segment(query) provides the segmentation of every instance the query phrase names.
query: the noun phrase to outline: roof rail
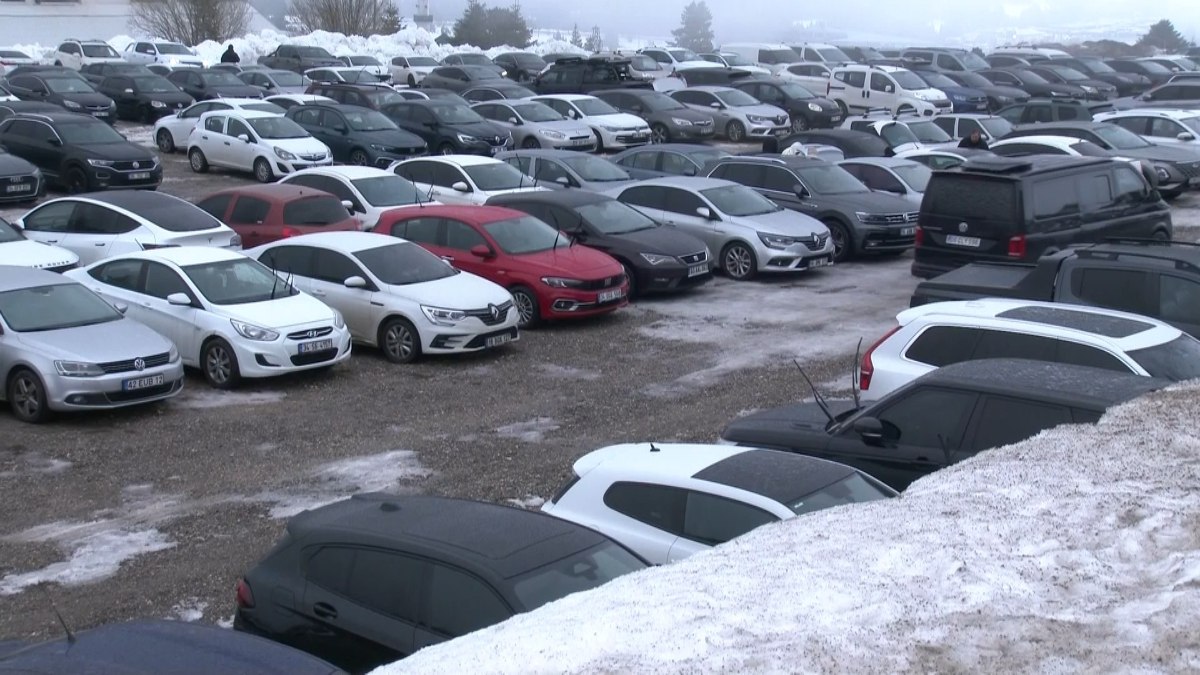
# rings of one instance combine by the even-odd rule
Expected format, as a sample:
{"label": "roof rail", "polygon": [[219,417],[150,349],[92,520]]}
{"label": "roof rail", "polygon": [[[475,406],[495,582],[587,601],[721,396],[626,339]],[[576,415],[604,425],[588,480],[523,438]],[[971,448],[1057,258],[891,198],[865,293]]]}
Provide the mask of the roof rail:
{"label": "roof rail", "polygon": [[1176,245],[1200,248],[1200,243],[1149,238],[1139,237],[1112,237],[1104,239],[1104,243],[1140,244],[1145,245],[1171,246]]}

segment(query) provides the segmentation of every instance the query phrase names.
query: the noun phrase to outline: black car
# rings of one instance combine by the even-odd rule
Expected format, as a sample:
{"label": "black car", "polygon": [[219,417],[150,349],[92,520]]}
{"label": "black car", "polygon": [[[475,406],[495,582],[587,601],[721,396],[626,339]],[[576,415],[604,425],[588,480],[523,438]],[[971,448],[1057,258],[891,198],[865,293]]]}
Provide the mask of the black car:
{"label": "black car", "polygon": [[613,578],[645,568],[645,562],[627,549],[593,530],[537,512],[482,502],[426,496],[404,496],[371,492],[300,514],[289,521],[286,534],[276,547],[237,584],[235,630],[257,634],[303,649],[351,671],[366,671],[433,645],[479,630],[573,593],[600,586]]}
{"label": "black car", "polygon": [[149,124],[166,115],[176,113],[191,105],[195,100],[162,76],[151,74],[130,76],[122,75],[107,77],[99,86],[98,90],[115,101],[117,118],[136,120]]}
{"label": "black car", "polygon": [[1114,111],[1113,103],[1108,101],[1101,102],[1066,99],[1033,98],[1022,103],[1015,104],[997,111],[996,115],[1005,119],[1014,125],[1063,121],[1091,121],[1095,113]]}
{"label": "black car", "polygon": [[997,85],[1013,87],[1024,91],[1032,97],[1047,97],[1085,99],[1086,95],[1083,89],[1072,85],[1059,83],[1052,83],[1026,67],[982,70],[978,73]]}
{"label": "black car", "polygon": [[1034,65],[1028,69],[1054,84],[1064,84],[1079,87],[1084,91],[1086,100],[1106,100],[1116,97],[1117,89],[1114,85],[1093,78],[1069,66],[1051,61],[1044,61]]}
{"label": "black car", "polygon": [[729,85],[753,96],[764,103],[786,110],[791,121],[791,128],[794,133],[813,128],[831,128],[843,121],[843,115],[839,106],[831,100],[817,95],[799,84],[779,78],[769,77],[751,77],[734,81]]}
{"label": "black car", "polygon": [[31,113],[15,115],[0,122],[0,143],[12,154],[27,160],[39,168],[48,181],[74,193],[120,188],[156,189],[162,180],[163,169],[156,155],[147,148],[129,141],[107,124],[87,115],[65,112],[55,113]]}
{"label": "black car", "polygon": [[82,65],[79,73],[95,87],[108,77],[118,75],[132,76],[137,75],[149,75],[153,73],[144,64],[121,62],[101,62]]}
{"label": "black car", "polygon": [[1102,81],[1115,86],[1118,96],[1129,96],[1139,93],[1152,86],[1149,78],[1139,74],[1118,72],[1098,57],[1081,56],[1068,58],[1054,58],[1051,63],[1064,65],[1075,69],[1093,79]]}
{"label": "black car", "polygon": [[548,66],[547,62],[535,54],[527,52],[505,52],[492,59],[494,63],[504,69],[507,78],[520,82],[531,82]]}
{"label": "black car", "polygon": [[[803,403],[751,414],[731,422],[722,433],[723,440],[741,445],[790,451],[846,464],[875,477],[896,490],[905,490],[914,480],[988,449],[1024,440],[1061,424],[1095,423],[1108,408],[1170,385],[1170,381],[1092,367],[1008,358],[953,363],[928,373],[879,400],[857,408],[850,402],[827,402],[829,416],[819,403]],[[1007,346],[1018,353],[1018,341]]]}
{"label": "black car", "polygon": [[431,71],[419,84],[420,89],[433,88],[445,89],[458,93],[470,88],[480,86],[498,84],[506,81],[496,70],[483,66],[463,66],[441,66]]}
{"label": "black car", "polygon": [[0,150],[0,203],[34,201],[45,195],[46,184],[41,171],[27,160],[15,155]]}
{"label": "black car", "polygon": [[605,252],[622,264],[630,284],[629,297],[649,292],[682,290],[703,284],[712,278],[712,262],[705,242],[674,228],[664,227],[630,206],[608,196],[585,190],[541,191],[494,196],[486,204],[516,209],[534,216],[573,238],[578,243]]}
{"label": "black car", "polygon": [[396,92],[405,100],[437,100],[447,102],[453,102],[461,105],[468,106],[472,103],[458,93],[446,89],[434,88],[427,88],[423,89],[401,89]]}
{"label": "black car", "polygon": [[979,157],[954,168],[935,172],[928,183],[920,209],[912,274],[926,279],[976,261],[1009,262],[1030,262],[1049,252],[1118,237],[1137,237],[1170,240],[1173,230],[1170,208],[1140,171],[1127,161],[1093,157],[1034,155],[1019,158]]}
{"label": "black car", "polygon": [[816,144],[833,146],[841,150],[845,158],[893,156],[894,152],[886,141],[874,133],[839,128],[831,129],[810,130],[793,134],[778,141],[779,149],[785,149],[798,142],[805,145]]}
{"label": "black car", "polygon": [[168,80],[197,101],[207,100],[215,98],[263,98],[263,93],[261,89],[245,83],[235,75],[225,70],[212,69],[186,70],[173,72],[167,76]]}
{"label": "black car", "polygon": [[945,76],[959,85],[982,91],[988,99],[988,112],[994,112],[1009,105],[1029,100],[1030,96],[1025,90],[1015,87],[996,84],[987,78],[974,71],[955,72],[951,71],[939,71]]}
{"label": "black car", "polygon": [[471,103],[505,99],[520,99],[535,96],[534,92],[518,84],[506,83],[498,83],[469,88],[461,93],[462,98]]}
{"label": "black car", "polygon": [[621,112],[632,114],[644,119],[650,126],[652,143],[707,140],[715,136],[715,124],[712,115],[690,109],[672,97],[652,89],[622,88],[591,91],[591,95],[601,99]]}
{"label": "black car", "polygon": [[342,672],[332,665],[308,654],[255,636],[233,633],[215,626],[178,621],[145,619],[124,623],[110,624],[40,643],[0,646],[0,672],[147,675],[182,675],[198,673],[259,673],[265,675],[332,675]]}
{"label": "black car", "polygon": [[385,168],[394,162],[426,154],[428,150],[426,143],[419,137],[398,127],[394,122],[380,112],[359,106],[315,103],[292,107],[285,115],[331,149],[334,161],[338,162]]}
{"label": "black car", "polygon": [[110,123],[115,122],[115,105],[111,98],[97,92],[87,81],[80,78],[54,73],[44,74],[33,74],[8,77],[8,85],[13,94],[22,100],[46,102],[58,105],[67,111],[87,114]]}
{"label": "black car", "polygon": [[432,152],[443,154],[471,154],[491,156],[512,147],[513,139],[509,131],[485,119],[469,107],[460,104],[438,100],[408,101],[387,106],[381,112],[400,127],[422,138]]}
{"label": "black car", "polygon": [[631,69],[631,60],[622,57],[594,56],[592,57],[571,57],[558,59],[549,68],[534,79],[533,88],[538,94],[576,94],[593,93],[599,90],[616,89],[652,89],[651,83],[645,80]]}
{"label": "black car", "polygon": [[3,76],[6,78],[10,78],[20,75],[38,74],[48,76],[68,76],[87,81],[80,72],[76,70],[62,66],[52,65],[32,64],[30,65],[21,65],[8,69]]}
{"label": "black car", "polygon": [[1160,64],[1154,62],[1135,59],[1111,59],[1103,62],[1119,73],[1138,75],[1149,80],[1149,86],[1158,86],[1164,84],[1170,80],[1173,74],[1171,70]]}
{"label": "black car", "polygon": [[336,83],[320,82],[313,83],[307,88],[306,93],[324,96],[342,104],[353,105],[378,110],[389,104],[404,101],[405,97],[386,85],[376,84]]}
{"label": "black car", "polygon": [[18,101],[0,101],[0,120],[6,119],[16,114],[25,113],[55,113],[66,111],[63,107],[52,103],[48,103],[37,101]]}

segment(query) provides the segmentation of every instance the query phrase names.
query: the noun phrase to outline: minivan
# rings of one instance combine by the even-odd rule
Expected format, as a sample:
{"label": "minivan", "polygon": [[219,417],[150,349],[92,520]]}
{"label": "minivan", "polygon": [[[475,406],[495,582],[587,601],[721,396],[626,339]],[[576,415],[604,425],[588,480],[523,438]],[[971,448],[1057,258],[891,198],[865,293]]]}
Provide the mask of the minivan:
{"label": "minivan", "polygon": [[1047,253],[1078,244],[1100,242],[1114,237],[1170,240],[1173,229],[1170,210],[1155,188],[1129,162],[1097,157],[1030,156],[1017,158],[976,157],[953,169],[935,172],[928,184],[918,218],[912,275],[928,278],[976,261],[1030,262]]}

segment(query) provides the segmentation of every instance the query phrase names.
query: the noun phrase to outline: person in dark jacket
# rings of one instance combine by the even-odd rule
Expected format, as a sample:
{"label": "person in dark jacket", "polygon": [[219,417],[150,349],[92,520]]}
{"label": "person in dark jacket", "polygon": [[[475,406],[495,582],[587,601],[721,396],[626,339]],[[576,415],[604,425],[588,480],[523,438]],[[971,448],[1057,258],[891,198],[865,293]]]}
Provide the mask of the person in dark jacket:
{"label": "person in dark jacket", "polygon": [[235,51],[233,45],[229,44],[227,48],[220,58],[220,63],[240,63],[240,57]]}
{"label": "person in dark jacket", "polygon": [[983,139],[979,129],[973,129],[969,136],[964,138],[960,143],[958,147],[963,148],[968,148],[985,150],[989,149],[988,143]]}
{"label": "person in dark jacket", "polygon": [[763,140],[762,149],[762,154],[777,154],[780,152],[778,140],[773,136],[768,136]]}

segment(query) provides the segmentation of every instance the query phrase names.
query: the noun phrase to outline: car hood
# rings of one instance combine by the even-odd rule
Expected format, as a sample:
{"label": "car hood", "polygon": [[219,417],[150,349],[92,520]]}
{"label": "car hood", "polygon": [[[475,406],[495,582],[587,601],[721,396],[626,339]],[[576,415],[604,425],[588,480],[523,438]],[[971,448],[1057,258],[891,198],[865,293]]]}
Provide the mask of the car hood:
{"label": "car hood", "polygon": [[476,122],[456,124],[446,124],[442,127],[453,132],[480,138],[497,137],[506,138],[509,134],[508,130],[497,125],[485,121],[483,122]]}
{"label": "car hood", "polygon": [[910,92],[913,97],[923,101],[936,101],[946,99],[946,96],[941,90],[933,88],[923,88],[925,89],[911,90]]}
{"label": "car hood", "polygon": [[669,118],[677,118],[687,120],[693,122],[712,122],[713,118],[710,114],[704,113],[685,107],[685,108],[666,111],[655,112],[648,114],[652,119],[663,120],[669,120]]}
{"label": "car hood", "polygon": [[909,212],[914,210],[909,202],[901,197],[892,194],[872,191],[833,195],[816,195],[813,201],[826,201],[843,204],[849,210],[863,211],[870,213],[902,213]]}
{"label": "car hood", "polygon": [[938,89],[951,98],[957,97],[964,98],[984,98],[985,94],[982,90],[966,87],[941,87]]}
{"label": "car hood", "polygon": [[644,119],[628,113],[615,113],[617,114],[595,115],[585,117],[583,121],[620,129],[640,129],[648,127]]}
{"label": "car hood", "polygon": [[776,106],[767,104],[761,104],[757,105],[751,105],[733,108],[733,110],[744,114],[771,118],[786,117],[786,112]]}
{"label": "car hood", "polygon": [[1148,159],[1167,162],[1200,162],[1200,151],[1191,148],[1168,145],[1153,145],[1148,147],[1129,149],[1114,149],[1113,154],[1141,159]]}
{"label": "car hood", "polygon": [[674,256],[676,257],[696,253],[705,249],[705,243],[695,237],[677,229],[659,226],[643,230],[620,234],[606,236],[625,241],[636,247],[640,252]]}
{"label": "car hood", "polygon": [[753,229],[759,232],[792,236],[808,236],[816,234],[828,234],[828,228],[819,221],[811,217],[789,209],[783,209],[774,212],[742,217],[729,217],[732,223]]}
{"label": "car hood", "polygon": [[36,168],[33,164],[24,159],[5,152],[0,152],[0,176],[25,175],[32,173]]}
{"label": "car hood", "polygon": [[70,101],[87,106],[106,106],[111,105],[112,101],[109,97],[99,93],[64,93],[59,95],[64,101]]}
{"label": "car hood", "polygon": [[527,126],[533,129],[542,129],[558,131],[569,136],[590,135],[592,134],[591,128],[579,122],[571,120],[555,120],[557,121],[539,122],[528,123]]}
{"label": "car hood", "polygon": [[281,330],[298,325],[333,320],[333,310],[317,299],[303,293],[259,302],[230,305],[213,306],[215,312],[230,318],[274,330]]}
{"label": "car hood", "polygon": [[156,157],[148,148],[126,141],[80,146],[84,153],[95,158],[119,161],[138,161],[157,162]]}
{"label": "car hood", "polygon": [[522,262],[526,270],[534,274],[544,274],[552,276],[598,278],[620,274],[622,270],[620,264],[606,254],[582,245],[573,245],[535,253],[512,256]]}
{"label": "car hood", "polygon": [[249,85],[216,85],[207,87],[203,91],[224,97],[241,98],[260,98],[262,93],[262,89]]}
{"label": "car hood", "polygon": [[0,265],[8,265],[37,268],[56,268],[78,263],[79,257],[70,250],[56,246],[30,240],[21,240],[0,244]]}
{"label": "car hood", "polygon": [[368,143],[388,146],[409,147],[419,147],[425,145],[425,141],[413,133],[400,129],[385,129],[374,131],[356,131],[352,133]]}
{"label": "car hood", "polygon": [[[640,181],[633,179],[628,180],[612,181],[583,181],[583,189],[599,192],[608,192],[622,190]],[[553,189],[563,189],[561,185],[555,184],[544,184]]]}
{"label": "car hood", "polygon": [[328,153],[329,149],[323,142],[311,137],[306,137],[302,138],[274,139],[262,139],[263,144],[284,149],[292,153],[309,155],[314,154]]}
{"label": "car hood", "polygon": [[73,360],[91,363],[102,363],[125,360],[168,352],[172,345],[167,339],[141,323],[123,317],[117,320],[96,324],[49,331],[17,333],[17,340],[52,359]]}
{"label": "car hood", "polygon": [[1015,99],[1025,99],[1029,98],[1030,94],[1024,90],[1019,88],[1003,85],[993,85],[981,90],[990,95]]}
{"label": "car hood", "polygon": [[419,304],[452,309],[473,309],[484,308],[491,304],[499,305],[512,299],[509,292],[497,284],[467,272],[461,272],[451,276],[427,282],[402,285],[386,285],[386,293],[398,296]]}
{"label": "car hood", "polygon": [[[749,414],[730,422],[720,434],[723,439],[746,445],[762,444],[768,446],[785,447],[823,448],[828,442],[829,434],[826,430],[829,420],[817,403],[799,403]],[[830,411],[835,417],[854,408],[852,401],[827,401]]]}

